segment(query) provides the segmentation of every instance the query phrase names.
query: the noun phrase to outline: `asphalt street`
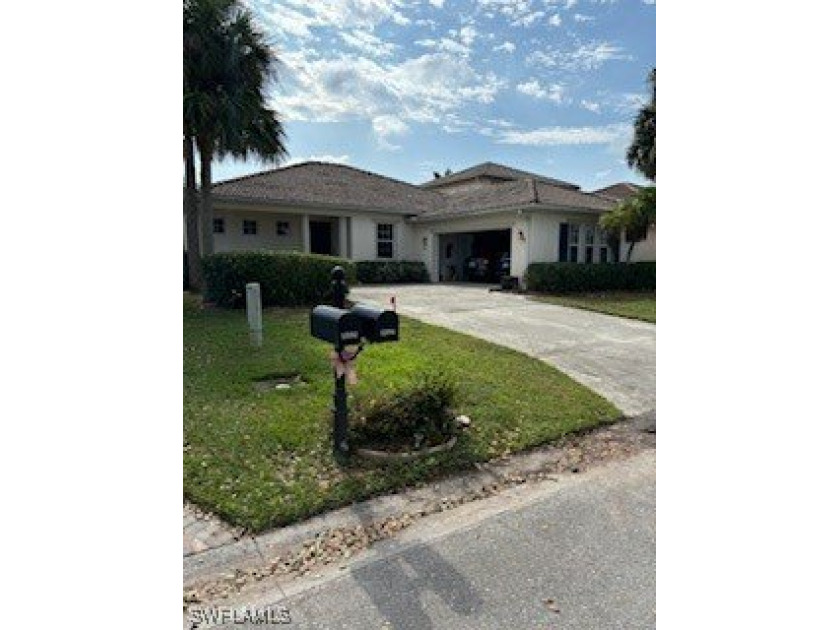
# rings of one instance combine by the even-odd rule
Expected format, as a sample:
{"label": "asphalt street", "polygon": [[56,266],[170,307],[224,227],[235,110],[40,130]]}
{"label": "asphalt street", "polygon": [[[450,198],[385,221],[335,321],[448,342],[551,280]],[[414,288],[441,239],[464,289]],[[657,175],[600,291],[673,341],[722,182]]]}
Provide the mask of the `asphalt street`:
{"label": "asphalt street", "polygon": [[383,628],[406,630],[442,629],[551,628],[576,629],[646,629],[655,627],[655,452],[651,449],[632,458],[536,485],[520,487],[488,500],[475,502],[429,518],[391,540],[383,541],[345,569],[301,586],[272,589],[250,599],[253,606],[286,606],[294,628],[367,630]]}

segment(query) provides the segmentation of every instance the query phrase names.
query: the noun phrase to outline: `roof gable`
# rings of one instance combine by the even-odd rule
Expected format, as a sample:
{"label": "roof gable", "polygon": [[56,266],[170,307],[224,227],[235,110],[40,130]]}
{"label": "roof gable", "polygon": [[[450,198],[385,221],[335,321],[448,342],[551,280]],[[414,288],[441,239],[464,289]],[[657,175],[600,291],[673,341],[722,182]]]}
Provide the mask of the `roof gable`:
{"label": "roof gable", "polygon": [[529,179],[575,190],[579,189],[578,185],[499,164],[491,162],[486,162],[458,172],[436,178],[420,185],[424,188],[443,188],[453,184],[474,179],[483,179],[496,180],[501,183]]}
{"label": "roof gable", "polygon": [[642,187],[628,182],[620,182],[592,192],[596,194],[616,200],[621,201],[636,194]]}

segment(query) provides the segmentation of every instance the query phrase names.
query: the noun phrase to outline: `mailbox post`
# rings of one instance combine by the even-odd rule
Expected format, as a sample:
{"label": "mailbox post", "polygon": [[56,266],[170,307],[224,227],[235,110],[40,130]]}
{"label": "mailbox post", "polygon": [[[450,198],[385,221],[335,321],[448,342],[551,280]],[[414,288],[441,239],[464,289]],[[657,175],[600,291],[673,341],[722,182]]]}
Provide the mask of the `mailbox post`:
{"label": "mailbox post", "polygon": [[[348,417],[346,383],[346,376],[343,372],[340,376],[334,371],[335,384],[334,401],[334,451],[343,455],[348,454],[349,448],[347,437],[348,429]],[[332,269],[331,276],[332,302],[333,307],[342,309],[345,305],[345,299],[349,290],[346,282],[344,269],[337,265]],[[336,345],[335,350],[340,358],[344,347]]]}
{"label": "mailbox post", "polygon": [[[361,352],[363,339],[371,343],[397,341],[399,337],[399,324],[396,312],[365,305],[356,305],[350,310],[344,310],[346,296],[349,292],[343,268],[335,266],[331,274],[331,290],[332,306],[320,305],[313,309],[310,316],[310,331],[312,336],[332,344],[340,362],[344,362],[343,353],[346,346],[359,345],[354,357]],[[348,433],[348,414],[346,384],[346,371],[334,367],[335,389],[333,399],[333,447],[336,455],[342,459],[349,454]]]}

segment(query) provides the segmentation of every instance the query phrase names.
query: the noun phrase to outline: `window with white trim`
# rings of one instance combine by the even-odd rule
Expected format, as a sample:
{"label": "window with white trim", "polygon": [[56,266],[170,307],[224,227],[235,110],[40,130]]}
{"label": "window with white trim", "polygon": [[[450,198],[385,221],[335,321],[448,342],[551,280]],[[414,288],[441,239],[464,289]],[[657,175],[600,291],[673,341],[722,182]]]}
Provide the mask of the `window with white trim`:
{"label": "window with white trim", "polygon": [[585,263],[594,263],[594,227],[587,224],[584,228],[585,250]]}
{"label": "window with white trim", "polygon": [[254,220],[243,220],[243,235],[257,235],[257,222]]}
{"label": "window with white trim", "polygon": [[394,258],[394,225],[392,224],[381,223],[377,225],[377,258]]}
{"label": "window with white trim", "polygon": [[568,258],[569,262],[578,262],[578,252],[580,236],[580,226],[575,224],[569,224],[569,256]]}
{"label": "window with white trim", "polygon": [[599,244],[599,263],[608,263],[610,254],[609,252],[608,233],[603,229],[599,227],[596,230],[597,240]]}

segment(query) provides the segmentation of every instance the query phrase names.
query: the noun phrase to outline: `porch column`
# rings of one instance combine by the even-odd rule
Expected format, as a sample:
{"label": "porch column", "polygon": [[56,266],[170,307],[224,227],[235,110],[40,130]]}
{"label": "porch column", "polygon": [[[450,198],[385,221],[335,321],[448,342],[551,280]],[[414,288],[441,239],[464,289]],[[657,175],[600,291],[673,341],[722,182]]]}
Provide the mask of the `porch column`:
{"label": "porch column", "polygon": [[337,221],[338,233],[338,240],[339,256],[343,258],[349,258],[347,231],[348,225],[347,226],[348,221],[346,217],[339,217]]}
{"label": "porch column", "polygon": [[310,234],[310,228],[309,215],[305,214],[301,216],[302,226],[302,249],[303,253],[311,253]]}

